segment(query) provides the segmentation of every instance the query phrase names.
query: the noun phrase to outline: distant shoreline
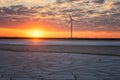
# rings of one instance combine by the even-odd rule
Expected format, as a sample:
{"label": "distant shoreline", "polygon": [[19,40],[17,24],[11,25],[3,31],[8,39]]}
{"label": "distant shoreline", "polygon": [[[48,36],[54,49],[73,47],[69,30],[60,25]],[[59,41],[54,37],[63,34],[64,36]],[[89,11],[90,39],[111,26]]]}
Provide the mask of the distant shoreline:
{"label": "distant shoreline", "polygon": [[120,38],[33,38],[29,37],[31,38],[21,37],[0,37],[0,39],[37,39],[50,40],[120,40]]}

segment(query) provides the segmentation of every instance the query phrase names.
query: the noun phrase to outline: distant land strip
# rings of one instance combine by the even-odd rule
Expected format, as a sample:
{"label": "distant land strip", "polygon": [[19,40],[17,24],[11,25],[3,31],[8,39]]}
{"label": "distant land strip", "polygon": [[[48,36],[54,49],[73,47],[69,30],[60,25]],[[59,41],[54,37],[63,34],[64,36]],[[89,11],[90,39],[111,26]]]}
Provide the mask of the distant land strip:
{"label": "distant land strip", "polygon": [[120,38],[40,38],[28,37],[0,37],[0,39],[37,39],[50,40],[120,40]]}

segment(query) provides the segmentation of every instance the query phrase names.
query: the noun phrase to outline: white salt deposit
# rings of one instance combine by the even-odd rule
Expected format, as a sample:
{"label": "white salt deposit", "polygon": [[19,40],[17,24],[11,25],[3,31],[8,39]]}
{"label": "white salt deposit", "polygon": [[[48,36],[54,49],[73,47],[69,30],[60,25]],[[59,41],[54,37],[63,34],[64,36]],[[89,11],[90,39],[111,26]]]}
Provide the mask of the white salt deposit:
{"label": "white salt deposit", "polygon": [[0,80],[119,80],[120,78],[120,57],[110,56],[91,55],[79,54],[61,53],[50,53],[32,52],[16,52],[4,51],[0,51]]}

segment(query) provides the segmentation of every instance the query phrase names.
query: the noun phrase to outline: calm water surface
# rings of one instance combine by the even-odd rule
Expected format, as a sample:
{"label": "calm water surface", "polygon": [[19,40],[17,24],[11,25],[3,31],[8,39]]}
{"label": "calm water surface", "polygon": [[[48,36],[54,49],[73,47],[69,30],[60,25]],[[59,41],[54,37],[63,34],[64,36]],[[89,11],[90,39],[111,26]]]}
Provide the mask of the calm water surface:
{"label": "calm water surface", "polygon": [[91,46],[120,46],[120,40],[115,41],[107,40],[45,40],[31,39],[32,40],[28,39],[1,39],[0,42],[0,44],[9,44],[24,45],[76,45]]}

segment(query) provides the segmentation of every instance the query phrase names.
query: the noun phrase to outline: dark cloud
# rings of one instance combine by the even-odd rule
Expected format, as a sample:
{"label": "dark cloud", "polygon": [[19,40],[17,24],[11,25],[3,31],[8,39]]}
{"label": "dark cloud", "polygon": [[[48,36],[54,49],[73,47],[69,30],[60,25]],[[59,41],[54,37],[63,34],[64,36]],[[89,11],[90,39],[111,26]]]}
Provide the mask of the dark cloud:
{"label": "dark cloud", "polygon": [[78,1],[84,1],[82,0],[56,0],[56,2],[54,3],[60,4],[65,2],[69,2]]}
{"label": "dark cloud", "polygon": [[60,0],[56,0],[57,1],[54,3],[59,4],[65,3],[64,2]]}
{"label": "dark cloud", "polygon": [[117,14],[107,15],[109,16],[105,15],[97,17],[89,18],[81,18],[80,20],[80,18],[76,21],[74,21],[74,23],[78,28],[76,29],[85,30],[102,31],[115,31],[119,32],[120,30],[120,22],[119,24],[120,18],[120,14],[119,13],[115,13]]}
{"label": "dark cloud", "polygon": [[73,12],[80,11],[80,9],[70,8],[66,9],[61,10],[61,12],[65,13],[69,12]]}
{"label": "dark cloud", "polygon": [[45,12],[41,12],[41,15],[52,16],[56,15],[55,14],[55,13],[51,11],[47,11]]}
{"label": "dark cloud", "polygon": [[120,2],[113,2],[112,5],[115,5],[116,7],[116,5],[120,6]]}
{"label": "dark cloud", "polygon": [[105,0],[94,0],[91,2],[97,3],[101,3],[101,4],[105,2]]}
{"label": "dark cloud", "polygon": [[5,14],[8,15],[6,14],[12,15],[16,15],[14,14],[21,15],[27,15],[31,14],[36,13],[36,11],[28,8],[29,7],[26,7],[22,5],[14,5],[16,6],[3,7],[0,9],[1,13],[0,11],[0,14]]}

